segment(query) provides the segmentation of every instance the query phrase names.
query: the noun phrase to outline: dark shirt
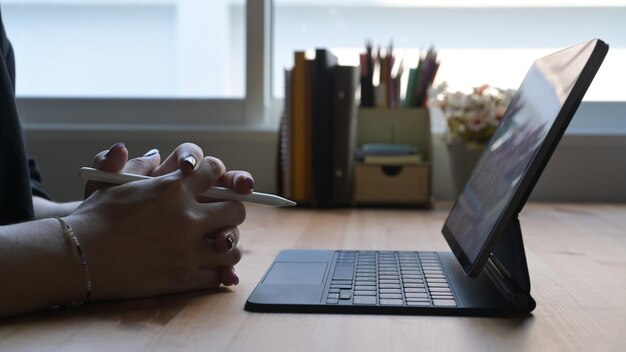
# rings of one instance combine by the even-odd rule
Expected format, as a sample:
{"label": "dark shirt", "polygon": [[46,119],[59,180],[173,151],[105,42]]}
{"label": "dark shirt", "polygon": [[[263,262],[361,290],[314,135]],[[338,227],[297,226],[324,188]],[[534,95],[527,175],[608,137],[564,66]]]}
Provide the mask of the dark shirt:
{"label": "dark shirt", "polygon": [[32,195],[47,197],[41,186],[39,173],[34,162],[26,156],[23,138],[18,116],[15,100],[15,64],[12,46],[6,36],[2,20],[1,9],[0,11],[0,225],[11,224],[31,220],[34,216],[33,212]]}

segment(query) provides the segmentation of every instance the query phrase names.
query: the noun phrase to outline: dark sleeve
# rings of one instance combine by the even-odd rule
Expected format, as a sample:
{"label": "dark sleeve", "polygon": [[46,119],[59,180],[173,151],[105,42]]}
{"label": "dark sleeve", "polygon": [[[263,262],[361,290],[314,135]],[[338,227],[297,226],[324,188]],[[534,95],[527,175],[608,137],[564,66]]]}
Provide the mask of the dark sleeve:
{"label": "dark sleeve", "polygon": [[31,177],[38,179],[38,173],[32,174],[28,159],[27,159],[15,101],[15,66],[13,50],[6,36],[0,12],[0,225],[9,224],[32,220],[34,216],[32,201],[32,196],[35,187],[39,190],[40,186],[34,186]]}
{"label": "dark sleeve", "polygon": [[28,163],[31,183],[32,191],[32,195],[41,197],[46,199],[51,200],[51,198],[45,191],[42,185],[42,179],[38,168],[35,162],[32,158],[28,158]]}

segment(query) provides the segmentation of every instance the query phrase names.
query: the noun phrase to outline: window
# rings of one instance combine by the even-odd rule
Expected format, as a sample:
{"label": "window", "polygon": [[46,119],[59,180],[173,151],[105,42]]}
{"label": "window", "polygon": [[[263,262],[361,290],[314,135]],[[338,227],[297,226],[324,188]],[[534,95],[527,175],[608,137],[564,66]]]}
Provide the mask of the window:
{"label": "window", "polygon": [[[47,22],[55,26],[45,29],[55,34],[65,27],[67,39],[52,35],[43,45],[56,41],[62,49],[70,51],[70,44],[79,46],[76,53],[59,52],[58,58],[47,58],[45,49],[40,56],[20,54],[18,74],[22,74],[18,81],[18,104],[25,129],[136,130],[172,129],[183,130],[234,128],[268,129],[269,85],[269,36],[270,0],[19,0],[3,0],[2,6],[6,29],[16,44],[16,49],[28,52],[30,44],[20,44],[20,36],[26,39],[30,29]],[[39,68],[43,61],[59,64],[48,72]],[[33,84],[29,86],[27,69],[39,74],[30,77]],[[57,18],[77,20],[75,27]],[[35,64],[22,66],[27,55]],[[51,82],[42,83],[44,75],[52,75]],[[31,34],[31,40],[42,42],[37,36]],[[91,33],[92,38],[75,32]],[[98,46],[91,41],[101,41]]]}
{"label": "window", "polygon": [[[534,59],[562,48],[598,37],[609,43],[611,50],[584,100],[597,101],[626,101],[626,93],[620,80],[613,78],[621,75],[623,63],[626,59],[626,27],[622,23],[626,15],[626,0],[585,1],[581,0],[539,1],[509,1],[483,0],[479,1],[443,0],[412,1],[408,0],[329,0],[308,1],[294,0],[274,0],[275,14],[273,82],[282,82],[282,68],[293,66],[293,50],[311,49],[318,47],[330,48],[338,56],[340,63],[358,65],[358,52],[363,52],[366,38],[385,49],[393,39],[394,51],[410,66],[416,66],[419,48],[427,49],[432,43],[438,49],[441,64],[436,81],[446,81],[452,88],[467,89],[487,83],[504,88],[517,88]],[[274,84],[273,94],[278,97],[283,95],[281,84]]]}
{"label": "window", "polygon": [[245,72],[245,0],[98,0],[4,0],[2,4],[5,25],[18,57],[17,73],[19,78],[17,92],[18,97],[91,97],[242,98],[245,94],[244,76]]}
{"label": "window", "polygon": [[[448,0],[227,0],[2,0],[3,19],[18,56],[18,100],[26,128],[41,123],[58,128],[99,128],[124,125],[140,129],[160,124],[209,128],[223,125],[270,129],[277,125],[269,116],[275,117],[281,105],[269,105],[269,97],[283,98],[283,68],[293,66],[293,50],[327,47],[338,55],[341,63],[355,65],[366,39],[384,47],[392,40],[398,54],[404,56],[406,67],[417,61],[418,49],[434,45],[439,49],[441,64],[437,81],[447,81],[452,87],[467,88],[485,83],[516,88],[533,59],[546,53],[596,37],[606,40],[612,48],[586,98],[602,104],[606,100],[618,102],[610,108],[612,116],[620,116],[626,97],[620,82],[621,64],[626,58],[626,28],[620,21],[626,17],[626,0],[563,0],[550,2],[548,6],[537,0],[504,2],[493,0],[474,1]],[[612,118],[598,123],[626,128],[626,122]],[[597,122],[581,124],[585,129]],[[270,20],[274,31],[269,34]]]}

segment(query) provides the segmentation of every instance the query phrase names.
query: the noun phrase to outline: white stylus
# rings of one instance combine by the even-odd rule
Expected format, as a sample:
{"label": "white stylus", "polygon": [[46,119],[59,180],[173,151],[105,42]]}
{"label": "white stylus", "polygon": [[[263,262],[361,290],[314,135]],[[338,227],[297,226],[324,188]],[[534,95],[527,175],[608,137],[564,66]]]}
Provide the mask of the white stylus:
{"label": "white stylus", "polygon": [[[296,206],[295,202],[275,195],[256,192],[249,194],[243,195],[222,187],[213,186],[200,195],[215,199],[224,200],[234,200],[247,203],[281,207],[284,206]],[[82,167],[79,172],[80,177],[85,180],[89,180],[115,184],[122,184],[134,181],[150,179],[153,177],[124,173],[117,173],[107,172],[88,167]]]}

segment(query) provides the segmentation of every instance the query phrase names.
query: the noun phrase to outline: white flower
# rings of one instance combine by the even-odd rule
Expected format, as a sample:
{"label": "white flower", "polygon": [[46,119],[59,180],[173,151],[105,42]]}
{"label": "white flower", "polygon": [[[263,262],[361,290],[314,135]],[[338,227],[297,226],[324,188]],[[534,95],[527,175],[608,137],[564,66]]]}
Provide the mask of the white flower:
{"label": "white flower", "polygon": [[475,88],[469,93],[457,92],[448,92],[446,81],[429,90],[430,106],[442,109],[448,121],[449,132],[448,140],[452,142],[458,141],[486,143],[502,118],[515,92],[514,90],[496,88],[485,85]]}

